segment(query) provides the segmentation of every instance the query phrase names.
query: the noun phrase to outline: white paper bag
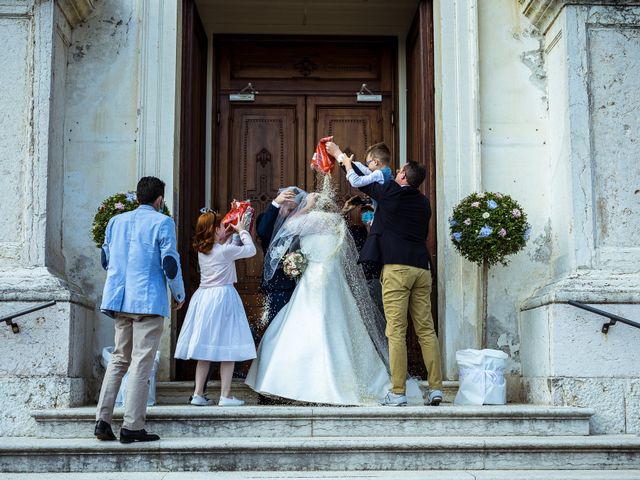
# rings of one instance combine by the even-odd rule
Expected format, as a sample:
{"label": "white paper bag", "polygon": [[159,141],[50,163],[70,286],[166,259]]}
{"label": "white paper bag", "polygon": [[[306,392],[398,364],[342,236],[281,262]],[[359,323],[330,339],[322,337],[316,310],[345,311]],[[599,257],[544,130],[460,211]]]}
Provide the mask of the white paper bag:
{"label": "white paper bag", "polygon": [[[160,359],[160,351],[157,350],[149,380],[149,391],[147,403],[147,406],[152,406],[156,404],[156,374],[159,367]],[[117,395],[115,403],[116,406],[124,406],[124,400],[126,396],[126,387],[129,374],[127,371],[123,377],[120,388]],[[105,347],[102,351],[102,364],[104,368],[106,368],[111,359],[113,353],[114,347]]]}
{"label": "white paper bag", "polygon": [[482,350],[470,349],[456,351],[456,359],[459,371],[459,389],[453,404],[462,405],[506,404],[506,383],[504,372],[508,355],[502,351],[487,349]]}

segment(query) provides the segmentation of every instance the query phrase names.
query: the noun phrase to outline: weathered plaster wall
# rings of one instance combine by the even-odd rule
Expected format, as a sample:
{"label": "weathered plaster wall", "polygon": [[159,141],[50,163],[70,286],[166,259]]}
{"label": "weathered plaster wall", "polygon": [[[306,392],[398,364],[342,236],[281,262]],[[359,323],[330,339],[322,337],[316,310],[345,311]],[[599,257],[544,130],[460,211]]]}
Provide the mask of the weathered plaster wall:
{"label": "weathered plaster wall", "polygon": [[[640,196],[636,193],[640,186],[640,96],[638,89],[640,80],[640,9],[629,10],[629,15],[625,15],[628,24],[618,24],[619,19],[611,18],[615,23],[595,24],[587,28],[587,39],[589,65],[588,78],[592,135],[596,222],[595,241],[599,254],[599,263],[615,262],[610,266],[617,270],[631,272],[640,270],[633,260],[638,260],[638,236],[640,232]],[[627,250],[632,258],[624,258]]]}
{"label": "weathered plaster wall", "polygon": [[638,65],[640,58],[640,7],[566,5],[544,34],[549,90],[552,225],[555,231],[553,239],[559,250],[553,255],[551,283],[540,287],[523,305],[525,310],[521,316],[523,373],[526,399],[533,402],[592,407],[596,412],[591,425],[593,433],[638,433],[640,365],[636,346],[640,340],[640,332],[619,323],[605,335],[600,331],[604,318],[566,305],[567,300],[577,300],[628,318],[637,319],[640,314],[640,252],[636,239],[640,231],[640,200],[636,193],[640,171],[637,160],[640,150],[637,126],[640,120],[640,101]]}
{"label": "weathered plaster wall", "polygon": [[[47,226],[47,237],[45,257],[47,266],[59,275],[65,276],[65,259],[63,253],[63,214],[64,180],[64,140],[65,92],[67,76],[67,63],[68,49],[72,31],[66,22],[63,20],[56,23],[53,33],[53,49],[51,99],[51,110],[49,126],[49,164],[47,180],[47,209],[48,213]],[[58,10],[58,18],[63,19],[62,13]]]}
{"label": "weathered plaster wall", "polygon": [[32,149],[30,142],[33,117],[31,113],[32,103],[32,92],[33,24],[30,16],[10,16],[8,11],[6,15],[0,15],[0,36],[3,46],[3,65],[0,69],[0,142],[0,206],[13,206],[0,208],[0,259],[5,266],[21,264],[22,258],[22,243],[24,228],[23,214],[26,202],[24,184],[27,180],[27,167],[31,162]]}
{"label": "weathered plaster wall", "polygon": [[522,205],[533,227],[531,239],[524,251],[512,257],[507,267],[495,266],[490,269],[488,295],[488,347],[501,349],[510,355],[510,372],[519,376],[521,339],[518,329],[519,303],[547,277],[552,250],[551,237],[552,233],[549,221],[549,162],[547,154],[547,93],[546,76],[540,36],[529,22],[519,11],[517,3],[510,0],[480,0],[479,6],[480,105],[482,170],[482,186],[484,190],[501,192],[510,195]]}
{"label": "weathered plaster wall", "polygon": [[[55,273],[62,271],[64,261],[60,253],[60,238],[62,187],[62,146],[61,135],[66,57],[65,42],[68,32],[66,21],[52,2],[16,2],[0,4],[0,40],[3,46],[3,63],[0,76],[0,233],[0,315],[10,314],[55,299],[56,305],[15,319],[21,330],[15,335],[4,323],[0,332],[0,402],[4,407],[0,412],[0,435],[29,435],[34,433],[35,423],[29,414],[32,409],[71,406],[83,403],[86,391],[85,382],[88,374],[85,344],[90,341],[92,326],[86,302]],[[53,74],[53,65],[60,70],[57,76]],[[46,249],[58,248],[58,252],[50,252]]]}
{"label": "weathered plaster wall", "polygon": [[[95,212],[103,198],[119,191],[135,190],[138,172],[136,156],[138,136],[137,127],[138,123],[139,39],[138,2],[119,0],[98,3],[90,17],[74,28],[68,56],[64,126],[64,242],[62,251],[66,261],[66,270],[69,280],[81,286],[84,294],[99,306],[105,274],[100,265],[100,252],[91,239],[91,226]],[[96,323],[93,345],[89,348],[95,362],[102,347],[113,344],[113,321],[95,310]]]}

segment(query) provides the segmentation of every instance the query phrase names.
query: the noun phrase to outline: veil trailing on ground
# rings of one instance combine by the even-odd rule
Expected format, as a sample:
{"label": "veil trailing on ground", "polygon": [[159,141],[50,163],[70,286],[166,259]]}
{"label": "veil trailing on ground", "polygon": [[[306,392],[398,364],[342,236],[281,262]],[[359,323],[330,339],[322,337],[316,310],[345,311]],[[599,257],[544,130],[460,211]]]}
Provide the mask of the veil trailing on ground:
{"label": "veil trailing on ground", "polygon": [[[385,333],[386,321],[371,297],[364,273],[358,262],[359,254],[353,239],[348,231],[346,222],[335,202],[330,176],[326,174],[322,189],[318,192],[311,193],[303,198],[296,209],[288,214],[273,237],[266,255],[264,269],[265,277],[270,280],[284,255],[299,248],[300,239],[307,235],[331,233],[334,239],[335,248],[329,257],[338,256],[348,287],[355,300],[360,316],[373,343],[385,366],[389,371],[388,348]],[[359,348],[359,338],[349,338],[355,351]]]}

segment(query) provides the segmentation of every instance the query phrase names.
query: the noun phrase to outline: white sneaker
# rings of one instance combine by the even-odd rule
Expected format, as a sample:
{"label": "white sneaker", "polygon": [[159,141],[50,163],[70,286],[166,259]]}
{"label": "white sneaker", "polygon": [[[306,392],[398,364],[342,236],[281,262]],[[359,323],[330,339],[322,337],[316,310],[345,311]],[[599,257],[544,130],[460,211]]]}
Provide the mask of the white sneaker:
{"label": "white sneaker", "polygon": [[218,405],[221,406],[241,406],[245,404],[245,402],[234,397],[228,397],[220,396],[219,402]]}
{"label": "white sneaker", "polygon": [[407,406],[407,399],[406,395],[402,394],[396,394],[390,390],[389,390],[384,398],[380,401],[380,405],[387,406]]}
{"label": "white sneaker", "polygon": [[191,405],[202,406],[209,406],[213,404],[212,400],[211,400],[204,396],[197,395],[193,395],[193,396],[190,402]]}

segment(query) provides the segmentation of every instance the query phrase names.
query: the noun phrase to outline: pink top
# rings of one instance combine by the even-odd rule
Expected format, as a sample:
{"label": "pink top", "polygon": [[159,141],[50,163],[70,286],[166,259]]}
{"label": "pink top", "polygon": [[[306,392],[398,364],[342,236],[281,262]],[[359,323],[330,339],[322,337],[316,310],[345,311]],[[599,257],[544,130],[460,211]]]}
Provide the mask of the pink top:
{"label": "pink top", "polygon": [[215,244],[210,252],[206,253],[198,252],[198,257],[201,274],[200,288],[204,288],[221,286],[236,283],[237,281],[237,275],[235,265],[235,260],[245,258],[250,258],[256,254],[256,249],[251,236],[247,231],[242,231],[239,235],[239,242],[238,242],[238,234],[224,244]]}

